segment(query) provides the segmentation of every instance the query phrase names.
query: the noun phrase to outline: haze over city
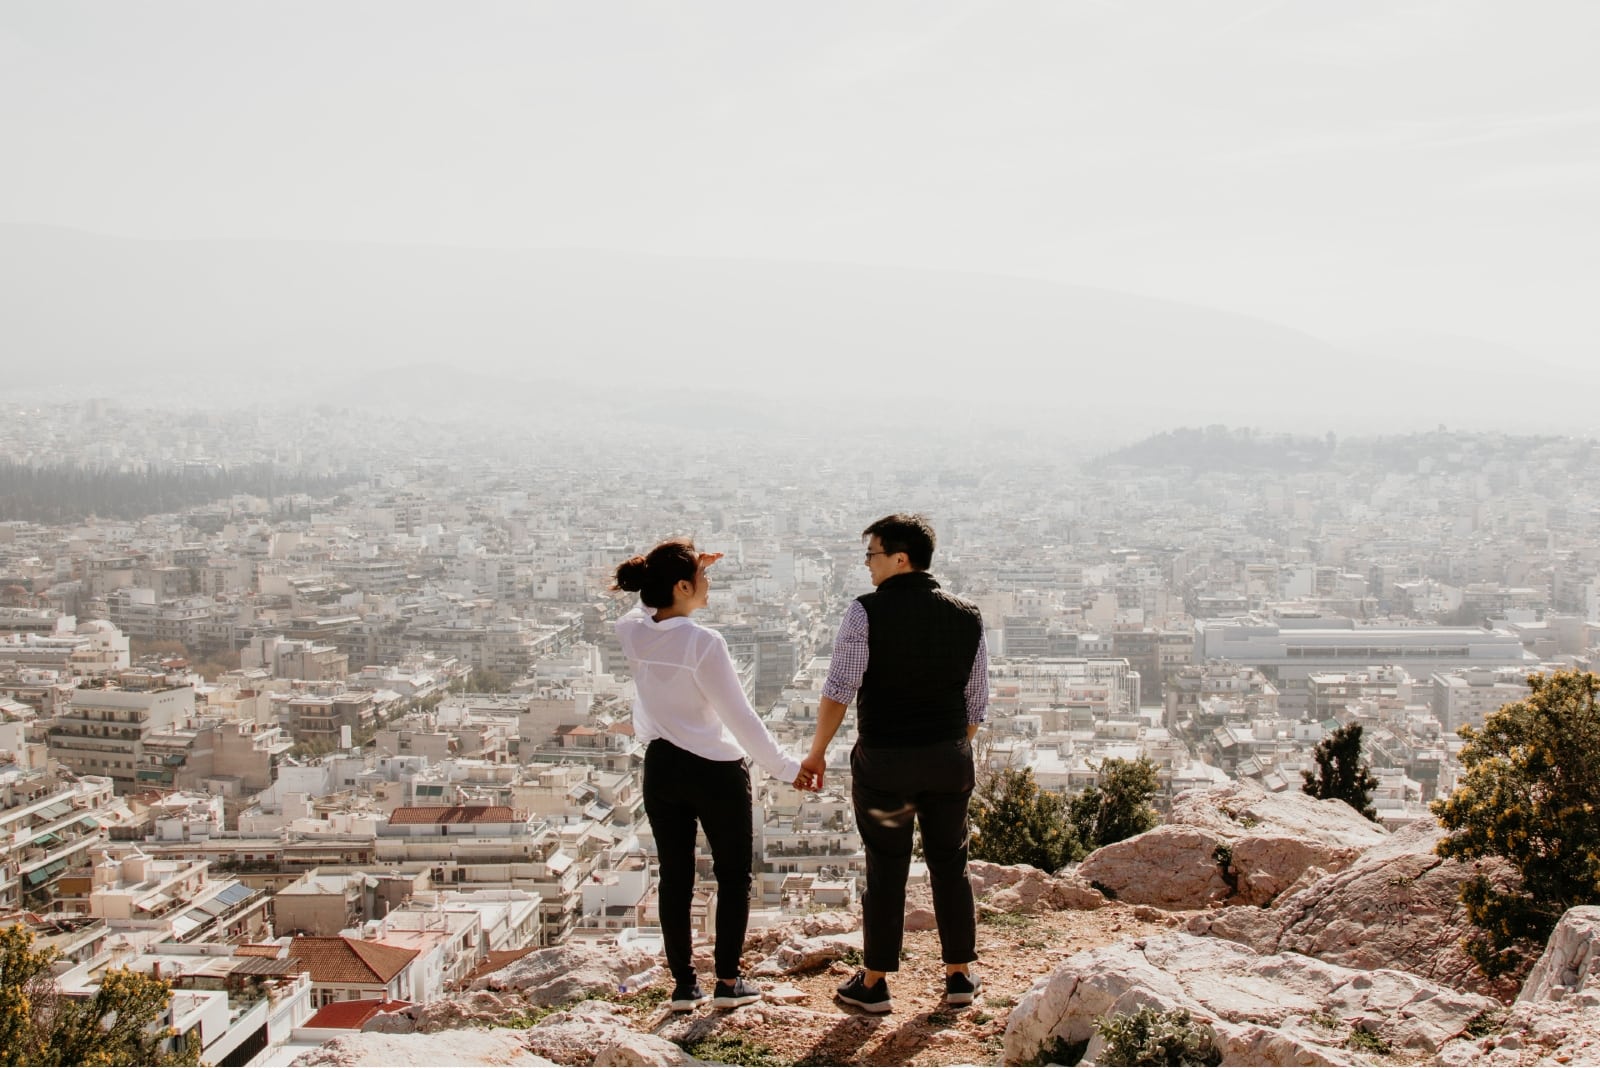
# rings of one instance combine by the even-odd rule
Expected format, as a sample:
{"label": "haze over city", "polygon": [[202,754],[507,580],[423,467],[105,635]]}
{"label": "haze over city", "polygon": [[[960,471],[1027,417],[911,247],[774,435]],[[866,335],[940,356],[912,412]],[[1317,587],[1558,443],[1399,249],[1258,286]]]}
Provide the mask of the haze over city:
{"label": "haze over city", "polygon": [[[1114,1064],[1105,1025],[1155,1003],[1188,1013],[1225,1063],[1341,1063],[1394,1051],[1432,1063],[1589,1063],[1600,1055],[1600,1011],[1559,961],[1600,957],[1556,910],[1497,928],[1512,944],[1492,974],[1474,954],[1466,888],[1505,857],[1446,853],[1444,814],[1482,767],[1463,734],[1525,701],[1540,675],[1580,693],[1600,661],[1600,260],[1600,7],[1590,4],[1205,2],[642,4],[12,0],[0,10],[0,946],[75,1007],[117,990],[124,967],[154,985],[113,1031],[51,1011],[0,1021],[15,1060],[246,1064],[523,1063]],[[865,753],[895,774],[950,773],[935,849],[885,866],[887,827],[929,830],[928,807],[881,803]],[[749,828],[750,853],[727,864],[659,808],[664,781],[706,792],[730,842]],[[1553,768],[1594,754],[1546,735],[1537,751]],[[867,885],[891,867],[908,882],[905,906]],[[944,765],[911,745],[938,717]],[[750,909],[716,955],[723,903]],[[23,1004],[8,962],[0,1004]],[[899,951],[870,940],[903,920]]]}

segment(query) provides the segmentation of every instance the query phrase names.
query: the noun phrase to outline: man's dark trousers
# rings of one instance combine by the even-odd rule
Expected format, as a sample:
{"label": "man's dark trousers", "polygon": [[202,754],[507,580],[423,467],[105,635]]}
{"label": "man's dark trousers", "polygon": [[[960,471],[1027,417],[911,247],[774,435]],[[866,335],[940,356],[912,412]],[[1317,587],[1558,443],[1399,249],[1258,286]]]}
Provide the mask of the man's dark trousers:
{"label": "man's dark trousers", "polygon": [[920,826],[944,964],[966,964],[976,959],[974,898],[965,872],[968,855],[968,804],[975,782],[970,742],[965,738],[912,747],[878,748],[856,744],[851,755],[853,805],[866,856],[867,882],[863,898],[863,964],[872,971],[897,972],[903,937],[905,889],[912,853],[913,817]]}
{"label": "man's dark trousers", "polygon": [[697,822],[704,831],[711,850],[717,887],[715,965],[717,978],[737,978],[748,919],[752,870],[752,798],[749,771],[743,761],[714,761],[693,754],[662,739],[654,739],[646,750],[643,779],[643,802],[655,838],[660,869],[658,903],[665,956],[674,981],[685,985],[694,982],[690,913],[694,881]]}

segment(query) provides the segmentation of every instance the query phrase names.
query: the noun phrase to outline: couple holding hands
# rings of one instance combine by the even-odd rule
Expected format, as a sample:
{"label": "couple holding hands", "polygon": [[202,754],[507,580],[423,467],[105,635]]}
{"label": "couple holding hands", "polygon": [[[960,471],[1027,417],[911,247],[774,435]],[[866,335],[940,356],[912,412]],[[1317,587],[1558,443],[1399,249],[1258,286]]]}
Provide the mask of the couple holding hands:
{"label": "couple holding hands", "polygon": [[893,514],[867,526],[865,562],[875,589],[851,602],[837,633],[809,754],[799,762],[781,750],[743,693],[724,638],[690,618],[708,602],[708,570],[722,554],[699,553],[688,540],[667,541],[617,567],[614,589],[639,593],[641,603],[615,624],[635,679],[634,731],[646,748],[642,795],[658,848],[662,945],[675,983],[669,1007],[685,1012],[707,1000],[692,968],[690,918],[697,825],[707,835],[717,886],[714,1007],[729,1008],[759,1000],[762,994],[739,976],[752,880],[752,794],[746,755],[773,776],[804,790],[822,789],[826,750],[854,699],[858,738],[850,757],[853,807],[866,858],[862,968],[836,992],[840,1000],[872,1013],[892,1010],[886,974],[897,970],[902,940],[905,888],[912,853],[913,821],[920,825],[945,969],[945,1002],[971,1004],[978,985],[969,968],[976,957],[974,899],[967,879],[968,801],[975,782],[970,743],[988,708],[987,653],[977,606],[943,591],[928,573],[935,544],[934,531],[919,514]]}

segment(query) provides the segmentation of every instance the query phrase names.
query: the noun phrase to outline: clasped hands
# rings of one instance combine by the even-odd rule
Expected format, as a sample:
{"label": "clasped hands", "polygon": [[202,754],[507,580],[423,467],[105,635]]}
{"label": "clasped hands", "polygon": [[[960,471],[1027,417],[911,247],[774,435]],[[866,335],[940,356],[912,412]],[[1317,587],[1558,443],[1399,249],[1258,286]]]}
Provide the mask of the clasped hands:
{"label": "clasped hands", "polygon": [[798,790],[809,792],[817,792],[821,790],[824,782],[825,760],[819,757],[807,756],[801,763],[801,768],[792,785]]}

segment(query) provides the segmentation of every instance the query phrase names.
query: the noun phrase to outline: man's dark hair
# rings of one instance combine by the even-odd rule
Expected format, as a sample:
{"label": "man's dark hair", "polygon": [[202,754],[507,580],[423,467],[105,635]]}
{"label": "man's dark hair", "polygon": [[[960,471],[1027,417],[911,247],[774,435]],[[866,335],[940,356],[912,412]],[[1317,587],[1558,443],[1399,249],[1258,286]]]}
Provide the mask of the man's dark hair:
{"label": "man's dark hair", "polygon": [[895,513],[877,520],[861,532],[864,539],[877,536],[884,551],[890,553],[905,552],[913,569],[924,571],[930,567],[936,540],[932,527],[922,515],[914,513]]}

